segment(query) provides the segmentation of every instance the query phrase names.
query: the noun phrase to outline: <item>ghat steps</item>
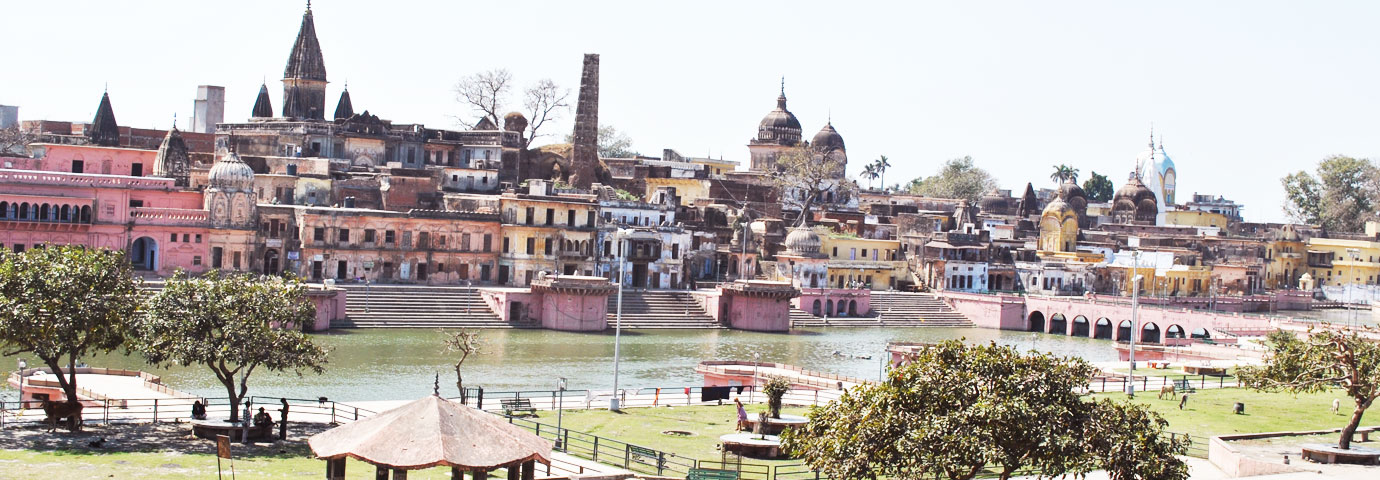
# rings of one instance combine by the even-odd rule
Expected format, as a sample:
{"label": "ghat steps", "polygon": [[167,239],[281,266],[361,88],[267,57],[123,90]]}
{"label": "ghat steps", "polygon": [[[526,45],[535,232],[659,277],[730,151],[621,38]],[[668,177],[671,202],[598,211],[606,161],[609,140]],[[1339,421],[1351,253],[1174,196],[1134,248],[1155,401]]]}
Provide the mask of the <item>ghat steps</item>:
{"label": "ghat steps", "polygon": [[867,327],[886,326],[909,327],[970,327],[974,326],[971,320],[951,308],[941,299],[932,294],[920,293],[873,291],[871,295],[871,312],[868,316],[845,317],[828,317],[816,316],[805,310],[792,308],[791,313],[792,325],[796,327]]}

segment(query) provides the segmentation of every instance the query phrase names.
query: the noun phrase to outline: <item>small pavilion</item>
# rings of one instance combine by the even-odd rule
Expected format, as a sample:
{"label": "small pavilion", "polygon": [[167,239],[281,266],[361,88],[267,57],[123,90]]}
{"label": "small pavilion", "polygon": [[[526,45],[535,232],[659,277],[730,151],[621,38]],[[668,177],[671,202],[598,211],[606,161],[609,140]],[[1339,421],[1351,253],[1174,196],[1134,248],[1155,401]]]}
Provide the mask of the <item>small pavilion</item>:
{"label": "small pavilion", "polygon": [[376,479],[386,480],[391,470],[393,480],[406,480],[407,471],[437,467],[451,467],[453,479],[460,480],[467,471],[473,480],[486,480],[490,471],[506,468],[508,480],[533,480],[537,462],[549,465],[551,461],[552,443],[505,421],[501,417],[432,395],[397,408],[312,436],[307,443],[317,458],[327,460],[327,480],[344,480],[347,456],[377,466]]}

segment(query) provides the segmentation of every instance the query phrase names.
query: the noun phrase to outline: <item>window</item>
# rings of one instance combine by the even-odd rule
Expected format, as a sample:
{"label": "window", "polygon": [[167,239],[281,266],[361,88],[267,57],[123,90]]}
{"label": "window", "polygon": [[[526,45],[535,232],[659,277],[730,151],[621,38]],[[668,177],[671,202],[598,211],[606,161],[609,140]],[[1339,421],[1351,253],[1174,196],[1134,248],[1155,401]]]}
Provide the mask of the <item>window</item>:
{"label": "window", "polygon": [[586,226],[589,227],[595,227],[596,212],[592,211],[587,211]]}
{"label": "window", "polygon": [[376,240],[376,231],[373,229],[366,229],[364,232],[364,243],[374,243]]}
{"label": "window", "polygon": [[179,236],[175,233],[172,233],[170,236],[170,242],[176,242],[178,237]]}
{"label": "window", "polygon": [[574,208],[567,211],[567,226],[575,226],[575,219],[576,217]]}
{"label": "window", "polygon": [[459,246],[462,251],[471,251],[471,234],[465,233],[467,234],[462,234],[460,246]]}
{"label": "window", "polygon": [[553,248],[553,243],[552,239],[545,239],[544,243],[544,254],[548,256],[552,254]]}
{"label": "window", "polygon": [[235,270],[241,269],[241,251],[235,251],[232,255],[232,265]]}
{"label": "window", "polygon": [[526,240],[526,253],[530,255],[535,253],[535,237],[528,237]]}
{"label": "window", "polygon": [[429,232],[418,232],[418,248],[430,248],[429,236]]}
{"label": "window", "polygon": [[553,225],[554,219],[554,209],[548,208],[546,210],[545,225]]}
{"label": "window", "polygon": [[202,241],[202,235],[200,234],[196,234],[194,238],[195,238],[195,243],[201,243]]}
{"label": "window", "polygon": [[485,264],[481,266],[481,275],[480,280],[486,282],[490,280],[491,265]]}
{"label": "window", "polygon": [[192,262],[194,266],[197,266],[202,265],[202,257],[200,256],[194,256]]}
{"label": "window", "polygon": [[187,243],[189,240],[190,235],[185,233],[182,236],[182,242]]}
{"label": "window", "polygon": [[84,161],[80,160],[72,160],[71,165],[71,173],[84,173]]}
{"label": "window", "polygon": [[395,231],[391,230],[387,230],[385,233],[385,242],[390,244],[395,242]]}
{"label": "window", "polygon": [[510,237],[503,237],[502,249],[502,253],[510,253]]}
{"label": "window", "polygon": [[[438,245],[441,247],[445,247],[446,243],[446,235],[439,235],[437,241]],[[438,266],[438,271],[441,271],[440,270]]]}
{"label": "window", "polygon": [[325,237],[325,227],[314,227],[313,240],[316,241],[324,241]]}
{"label": "window", "polygon": [[212,247],[212,268],[222,268],[223,258],[223,247]]}
{"label": "window", "polygon": [[139,177],[143,175],[143,167],[142,163],[132,163],[131,166],[131,176]]}
{"label": "window", "polygon": [[129,202],[129,207],[132,208],[137,208],[142,207],[144,206],[144,202],[143,200],[139,200],[131,199]]}
{"label": "window", "polygon": [[492,234],[484,234],[482,251],[487,253],[491,251]]}
{"label": "window", "polygon": [[350,230],[343,228],[338,230],[338,241],[344,243],[349,243]]}
{"label": "window", "polygon": [[533,207],[527,207],[525,210],[525,217],[524,221],[526,225],[533,225],[535,212]]}

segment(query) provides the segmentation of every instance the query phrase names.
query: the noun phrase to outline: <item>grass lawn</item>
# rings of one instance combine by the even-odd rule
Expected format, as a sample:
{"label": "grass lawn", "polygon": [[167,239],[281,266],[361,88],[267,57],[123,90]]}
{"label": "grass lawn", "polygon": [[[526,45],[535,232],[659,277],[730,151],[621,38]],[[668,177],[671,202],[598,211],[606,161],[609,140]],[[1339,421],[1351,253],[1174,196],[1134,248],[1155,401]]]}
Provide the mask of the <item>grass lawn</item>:
{"label": "grass lawn", "polygon": [[[699,460],[720,460],[720,454],[717,448],[720,435],[734,433],[736,424],[736,408],[731,403],[721,406],[691,406],[624,409],[624,413],[613,413],[603,410],[566,411],[563,415],[563,428],[588,433]],[[551,425],[556,425],[556,412],[543,411],[536,421]],[[782,408],[784,414],[804,415],[809,409],[796,407]],[[763,404],[746,405],[750,416],[766,410]],[[670,430],[690,432],[692,436],[674,436],[661,433]],[[748,460],[752,463],[771,463],[763,460]]]}
{"label": "grass lawn", "polygon": [[[1200,389],[1192,393],[1184,410],[1178,410],[1178,398],[1160,400],[1156,398],[1157,391],[1136,393],[1135,401],[1145,404],[1163,416],[1169,423],[1169,430],[1204,437],[1236,433],[1249,433],[1336,428],[1344,426],[1349,420],[1354,403],[1339,390],[1315,394],[1295,395],[1284,393],[1265,393],[1243,388]],[[1096,398],[1126,399],[1126,395],[1122,393],[1095,394]],[[1245,403],[1245,414],[1239,416],[1231,412],[1235,402]],[[1331,413],[1332,400],[1339,398],[1342,402],[1342,410],[1336,414]],[[1368,425],[1380,423],[1372,421],[1362,423]]]}

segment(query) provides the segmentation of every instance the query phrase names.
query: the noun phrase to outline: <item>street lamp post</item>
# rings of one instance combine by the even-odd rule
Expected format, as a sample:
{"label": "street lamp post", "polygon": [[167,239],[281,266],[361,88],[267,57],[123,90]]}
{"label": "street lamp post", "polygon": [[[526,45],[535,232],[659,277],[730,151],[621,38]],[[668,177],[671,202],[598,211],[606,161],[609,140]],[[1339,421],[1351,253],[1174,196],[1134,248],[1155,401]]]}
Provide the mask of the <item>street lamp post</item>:
{"label": "street lamp post", "polygon": [[620,405],[618,392],[621,327],[621,314],[623,303],[623,287],[625,272],[624,260],[626,253],[626,230],[620,229],[615,232],[618,245],[618,267],[619,271],[617,293],[615,325],[615,337],[613,393],[609,406],[610,411],[620,411]]}
{"label": "street lamp post", "polygon": [[759,359],[761,358],[759,353],[753,353],[754,363],[754,367],[752,379],[752,383],[751,387],[749,391],[750,395],[749,403],[752,403],[755,396],[755,391],[757,384]]}
{"label": "street lamp post", "polygon": [[564,450],[563,440],[564,436],[562,426],[563,400],[564,392],[566,389],[567,379],[564,377],[559,377],[558,384],[558,397],[557,401],[558,419],[556,446],[557,449]]}
{"label": "street lamp post", "polygon": [[1353,280],[1344,285],[1347,290],[1347,306],[1349,323],[1355,329],[1356,323],[1354,312],[1354,291],[1356,287],[1357,278],[1355,278],[1356,265],[1359,261],[1359,254],[1360,250],[1356,248],[1348,248],[1346,249],[1352,262],[1350,270]]}
{"label": "street lamp post", "polygon": [[1138,308],[1139,288],[1142,275],[1136,274],[1133,278],[1132,313],[1129,340],[1129,368],[1126,389],[1127,395],[1134,398],[1134,386],[1133,377],[1136,366],[1135,357],[1135,350],[1136,338],[1138,327]]}
{"label": "street lamp post", "polygon": [[17,362],[19,373],[19,409],[21,413],[24,408],[24,398],[23,393],[27,364],[26,359],[20,358]]}

